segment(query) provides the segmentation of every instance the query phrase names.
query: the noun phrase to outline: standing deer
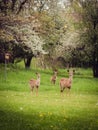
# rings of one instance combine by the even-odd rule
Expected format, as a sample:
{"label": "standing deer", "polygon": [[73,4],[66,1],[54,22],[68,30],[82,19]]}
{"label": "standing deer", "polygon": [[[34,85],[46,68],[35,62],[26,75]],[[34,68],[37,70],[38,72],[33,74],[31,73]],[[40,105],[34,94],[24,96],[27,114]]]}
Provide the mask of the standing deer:
{"label": "standing deer", "polygon": [[38,89],[40,85],[40,74],[38,73],[36,73],[37,77],[37,79],[31,79],[29,82],[31,91],[33,92],[33,89],[36,88],[36,97],[38,94]]}
{"label": "standing deer", "polygon": [[57,78],[57,71],[54,71],[54,75],[52,76],[50,80],[52,84],[53,83],[55,85]]}
{"label": "standing deer", "polygon": [[73,70],[70,70],[69,73],[69,78],[61,78],[60,83],[60,88],[61,94],[63,92],[65,88],[69,90],[71,89],[73,76]]}

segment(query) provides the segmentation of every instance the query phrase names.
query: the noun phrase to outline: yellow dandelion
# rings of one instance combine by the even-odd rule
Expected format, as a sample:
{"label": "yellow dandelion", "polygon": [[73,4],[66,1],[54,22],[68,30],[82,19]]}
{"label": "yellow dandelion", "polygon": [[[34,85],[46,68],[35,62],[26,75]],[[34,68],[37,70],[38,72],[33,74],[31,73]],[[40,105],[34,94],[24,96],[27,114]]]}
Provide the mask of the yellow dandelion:
{"label": "yellow dandelion", "polygon": [[40,114],[40,117],[43,117],[43,114]]}
{"label": "yellow dandelion", "polygon": [[51,115],[52,115],[51,111],[50,114]]}

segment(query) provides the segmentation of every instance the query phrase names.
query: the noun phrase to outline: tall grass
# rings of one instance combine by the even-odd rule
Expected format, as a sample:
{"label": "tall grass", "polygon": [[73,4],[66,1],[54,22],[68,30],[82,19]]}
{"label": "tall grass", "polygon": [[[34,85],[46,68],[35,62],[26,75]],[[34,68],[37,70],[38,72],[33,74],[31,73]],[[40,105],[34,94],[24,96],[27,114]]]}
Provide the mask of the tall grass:
{"label": "tall grass", "polygon": [[[28,70],[23,69],[22,66],[13,67],[11,66],[7,68],[6,76],[6,80],[5,81],[4,72],[4,68],[5,67],[1,66],[0,73],[0,129],[3,130],[23,130],[21,129],[28,130],[81,130],[98,130],[98,79],[93,78],[91,69],[77,69],[76,73],[74,76],[72,88],[68,97],[66,94],[66,89],[64,92],[64,97],[61,97],[60,94],[59,81],[61,77],[68,77],[67,71],[65,70],[59,70],[57,81],[55,86],[50,83],[50,78],[52,74],[52,70],[42,70],[35,68]],[[37,98],[35,92],[34,90],[33,95],[32,95],[30,91],[28,81],[32,78],[36,78],[36,74],[34,74],[38,71],[41,75],[41,84],[39,90],[39,94]]]}

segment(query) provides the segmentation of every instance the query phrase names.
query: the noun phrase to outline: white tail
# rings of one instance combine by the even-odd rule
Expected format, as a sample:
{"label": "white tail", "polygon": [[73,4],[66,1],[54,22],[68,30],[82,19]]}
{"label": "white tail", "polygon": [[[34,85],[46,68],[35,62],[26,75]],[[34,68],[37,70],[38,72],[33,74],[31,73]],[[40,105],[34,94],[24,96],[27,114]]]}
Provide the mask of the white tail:
{"label": "white tail", "polygon": [[69,73],[69,78],[61,78],[60,83],[60,91],[63,92],[65,88],[69,89],[69,91],[72,85],[73,74],[73,70],[70,70]]}
{"label": "white tail", "polygon": [[55,84],[57,79],[57,71],[54,71],[54,75],[52,76],[50,80],[51,82],[51,83]]}
{"label": "white tail", "polygon": [[36,88],[36,95],[38,95],[38,89],[40,85],[40,74],[38,73],[36,73],[37,77],[37,79],[31,79],[29,82],[31,91],[33,92],[33,89]]}

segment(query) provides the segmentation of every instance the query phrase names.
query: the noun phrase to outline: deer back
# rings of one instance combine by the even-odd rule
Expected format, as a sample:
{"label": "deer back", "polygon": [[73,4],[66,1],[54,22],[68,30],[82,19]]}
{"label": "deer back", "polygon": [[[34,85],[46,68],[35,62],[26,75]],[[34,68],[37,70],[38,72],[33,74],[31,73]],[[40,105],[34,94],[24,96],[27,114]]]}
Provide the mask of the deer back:
{"label": "deer back", "polygon": [[39,87],[40,85],[40,74],[37,74],[37,79],[31,79],[29,82],[30,86],[33,87]]}
{"label": "deer back", "polygon": [[73,70],[69,71],[69,78],[61,78],[60,83],[61,90],[63,88],[71,88],[72,84],[73,75],[73,71],[71,71]]}
{"label": "deer back", "polygon": [[71,84],[72,82],[70,78],[62,78],[60,81],[60,86],[63,87],[69,87],[67,88],[71,87]]}

